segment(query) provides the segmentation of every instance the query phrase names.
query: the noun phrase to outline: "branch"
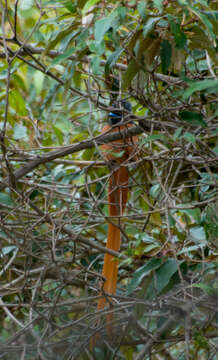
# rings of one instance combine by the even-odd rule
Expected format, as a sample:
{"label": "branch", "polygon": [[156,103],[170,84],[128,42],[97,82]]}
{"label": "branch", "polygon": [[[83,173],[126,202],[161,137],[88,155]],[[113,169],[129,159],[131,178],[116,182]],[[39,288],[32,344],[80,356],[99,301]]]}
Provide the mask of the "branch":
{"label": "branch", "polygon": [[[29,54],[27,53],[37,54],[42,55],[40,54],[45,54],[45,48],[37,47],[36,47],[32,45],[25,45],[20,42],[20,46],[25,50],[18,51],[20,55],[25,56]],[[177,77],[156,73],[154,73],[155,79],[163,81],[171,85],[175,85],[184,84],[185,82]],[[92,60],[87,56],[82,57],[81,59],[79,55],[72,55],[67,58],[67,60],[78,61],[85,63],[88,63]],[[46,51],[46,56],[53,58],[55,58],[63,54],[64,53],[56,50],[51,50],[47,52]],[[125,71],[126,71],[128,66],[124,64],[120,63],[116,63],[113,67],[120,70]],[[106,60],[101,60],[100,63],[101,66],[105,66],[107,62]],[[17,40],[16,42],[15,39],[5,39],[9,42],[13,42],[17,44]],[[5,53],[0,53],[0,58],[5,58]],[[2,39],[1,36],[0,39]]]}
{"label": "branch", "polygon": [[[157,121],[144,119],[140,119],[139,122],[142,126],[136,126],[129,129],[118,132],[99,135],[92,139],[83,141],[79,143],[67,146],[58,150],[52,151],[46,154],[37,157],[26,164],[14,172],[14,180],[16,181],[24,176],[40,165],[44,164],[55,159],[60,158],[73,153],[86,149],[91,148],[97,145],[101,145],[106,143],[140,134],[144,132],[144,130],[150,130],[152,125],[153,128],[158,130],[166,128],[172,129],[176,129],[176,125],[168,123],[162,123]],[[0,191],[4,189],[9,186],[9,179],[7,178],[2,181],[0,185]]]}

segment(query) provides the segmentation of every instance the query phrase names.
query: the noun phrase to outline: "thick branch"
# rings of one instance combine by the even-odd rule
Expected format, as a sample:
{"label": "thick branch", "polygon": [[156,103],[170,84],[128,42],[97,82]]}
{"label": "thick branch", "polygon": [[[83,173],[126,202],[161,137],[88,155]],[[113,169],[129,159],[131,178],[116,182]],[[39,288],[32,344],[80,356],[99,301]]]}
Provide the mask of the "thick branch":
{"label": "thick branch", "polygon": [[[28,161],[29,162],[14,172],[14,177],[15,181],[21,178],[27,174],[40,165],[44,164],[55,159],[86,149],[91,148],[95,146],[110,142],[114,140],[117,140],[141,134],[145,130],[150,130],[152,124],[154,127],[154,129],[159,129],[164,128],[175,129],[176,127],[175,125],[168,123],[161,123],[157,121],[147,120],[141,120],[139,121],[142,126],[136,126],[129,129],[114,133],[111,134],[109,133],[97,136],[98,137],[88,140],[86,140],[76,144],[70,145],[59,150],[52,151],[43,155],[39,156],[32,160]],[[9,184],[8,179],[5,179],[0,185],[0,191],[6,188]]]}

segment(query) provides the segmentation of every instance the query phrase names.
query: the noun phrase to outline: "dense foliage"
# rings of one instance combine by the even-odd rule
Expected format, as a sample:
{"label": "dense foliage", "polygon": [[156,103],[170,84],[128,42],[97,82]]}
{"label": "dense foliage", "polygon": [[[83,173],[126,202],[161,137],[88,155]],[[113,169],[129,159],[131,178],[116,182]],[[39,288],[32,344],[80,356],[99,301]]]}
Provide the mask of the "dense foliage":
{"label": "dense foliage", "polygon": [[[217,312],[218,290],[217,277],[218,233],[217,169],[218,165],[218,100],[217,57],[218,1],[171,0],[123,1],[90,0],[60,1],[9,0],[1,3],[0,66],[1,91],[0,96],[0,264],[0,359],[153,359],[216,359],[218,344]],[[132,103],[132,120],[135,124],[130,133],[139,135],[139,159],[129,165],[130,183],[128,206],[121,220],[123,239],[119,262],[119,285],[114,301],[114,338],[109,338],[104,323],[104,315],[110,309],[97,313],[96,304],[102,286],[101,271],[107,231],[107,186],[109,171],[102,156],[100,144],[128,135],[128,131],[114,135],[99,135],[113,101],[118,98],[126,99]],[[98,331],[100,335],[97,348],[93,354],[89,348],[90,337]]]}

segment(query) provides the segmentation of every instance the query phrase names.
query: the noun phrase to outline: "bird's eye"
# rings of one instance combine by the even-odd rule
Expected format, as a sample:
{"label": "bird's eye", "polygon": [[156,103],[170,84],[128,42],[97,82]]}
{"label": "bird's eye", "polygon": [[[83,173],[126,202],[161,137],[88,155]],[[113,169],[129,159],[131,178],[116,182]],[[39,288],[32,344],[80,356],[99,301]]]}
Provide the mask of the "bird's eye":
{"label": "bird's eye", "polygon": [[120,118],[121,116],[112,112],[110,112],[109,115],[111,117],[115,117]]}

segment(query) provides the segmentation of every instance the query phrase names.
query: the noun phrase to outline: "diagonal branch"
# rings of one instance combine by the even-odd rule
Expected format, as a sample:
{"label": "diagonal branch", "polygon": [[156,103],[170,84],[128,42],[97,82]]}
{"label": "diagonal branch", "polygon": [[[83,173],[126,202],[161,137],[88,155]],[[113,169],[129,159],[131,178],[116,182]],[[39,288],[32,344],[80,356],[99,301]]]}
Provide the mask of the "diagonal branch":
{"label": "diagonal branch", "polygon": [[[172,124],[163,122],[163,123],[157,121],[144,119],[140,119],[139,122],[142,125],[132,127],[132,128],[118,132],[109,133],[101,135],[99,135],[94,138],[83,141],[82,142],[64,147],[58,150],[55,150],[37,157],[34,159],[29,161],[23,166],[14,172],[14,177],[15,181],[21,178],[39,166],[55,159],[60,158],[73,153],[96,146],[96,144],[99,145],[113,141],[141,134],[146,130],[150,130],[152,125],[155,129],[168,128],[172,130],[176,128],[176,126]],[[9,183],[8,179],[6,179],[1,182],[0,187],[0,191],[8,187]]]}

